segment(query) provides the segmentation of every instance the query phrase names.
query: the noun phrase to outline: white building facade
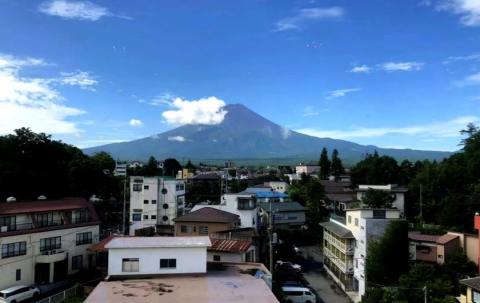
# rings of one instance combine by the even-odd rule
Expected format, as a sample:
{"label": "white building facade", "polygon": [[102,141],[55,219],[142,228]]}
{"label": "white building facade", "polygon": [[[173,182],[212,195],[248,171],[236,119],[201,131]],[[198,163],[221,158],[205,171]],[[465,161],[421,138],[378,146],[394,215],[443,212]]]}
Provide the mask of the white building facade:
{"label": "white building facade", "polygon": [[156,229],[162,226],[174,226],[173,220],[184,213],[185,201],[185,180],[170,179],[159,177],[148,177],[134,176],[130,178],[130,235],[135,235],[136,230],[152,227]]}
{"label": "white building facade", "polygon": [[99,221],[94,209],[85,199],[73,199],[24,202],[10,202],[0,206],[0,245],[2,252],[0,263],[0,290],[14,285],[47,284],[64,280],[70,275],[78,272],[83,269],[92,268],[95,264],[95,256],[87,251],[89,245],[99,242]]}
{"label": "white building facade", "polygon": [[109,257],[108,264],[108,275],[116,277],[121,276],[143,276],[163,274],[181,274],[206,273],[207,257],[207,249],[211,244],[209,237],[122,237],[113,239],[105,246],[108,250]]}

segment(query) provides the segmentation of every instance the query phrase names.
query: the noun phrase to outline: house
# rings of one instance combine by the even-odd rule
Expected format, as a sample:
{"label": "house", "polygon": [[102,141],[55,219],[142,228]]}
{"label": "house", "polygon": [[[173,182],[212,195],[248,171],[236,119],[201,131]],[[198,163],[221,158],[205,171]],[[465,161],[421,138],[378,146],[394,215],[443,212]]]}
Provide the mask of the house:
{"label": "house", "polygon": [[134,160],[136,161],[132,161],[128,164],[128,168],[139,168],[143,167],[143,163],[140,161]]}
{"label": "house", "polygon": [[293,229],[298,228],[305,224],[306,216],[305,217],[306,208],[297,202],[291,201],[289,202],[275,202],[277,203],[261,202],[259,203],[260,211],[260,215],[262,218],[262,225],[266,227],[269,223],[270,206],[274,214],[273,219],[273,225],[277,228]]}
{"label": "house", "polygon": [[463,303],[475,303],[480,302],[480,277],[473,277],[475,278],[471,278],[460,280],[460,284],[464,285],[466,288],[466,294],[460,296],[460,302]]}
{"label": "house", "polygon": [[358,188],[356,189],[357,197],[357,201],[362,201],[366,193],[369,189],[385,191],[391,194],[394,199],[392,206],[400,211],[402,215],[405,213],[405,195],[408,189],[403,187],[400,187],[394,184],[389,184],[387,185],[358,185]]}
{"label": "house", "polygon": [[334,180],[320,180],[320,182],[324,188],[325,195],[328,200],[333,204],[331,208],[337,208],[343,210],[350,206],[352,202],[356,200],[355,198],[356,194],[350,187],[351,183],[350,181]]}
{"label": "house", "polygon": [[461,249],[460,236],[458,233],[447,233],[443,235],[427,235],[416,232],[409,232],[408,236],[409,238],[409,244],[410,260],[415,261],[429,262],[431,263],[444,264],[449,255],[460,250]]}
{"label": "house", "polygon": [[173,235],[174,219],[183,214],[185,205],[185,181],[166,177],[152,177],[132,176],[130,179],[130,214],[129,214],[130,228],[129,235],[141,234],[149,229],[158,234]]}
{"label": "house", "polygon": [[316,163],[307,163],[309,164],[303,163],[299,163],[295,168],[295,173],[298,175],[304,174],[309,175],[317,175],[320,171],[320,166]]}
{"label": "house", "polygon": [[359,303],[366,290],[365,269],[365,262],[369,244],[373,241],[380,239],[383,235],[387,227],[391,222],[400,218],[400,211],[396,209],[346,209],[346,217],[331,217],[329,222],[322,223],[324,230],[323,253],[324,251],[324,268],[329,276],[345,291],[352,301]]}
{"label": "house", "polygon": [[192,208],[192,212],[205,207],[209,207],[221,210],[238,215],[240,218],[240,227],[250,227],[257,228],[258,214],[258,209],[256,199],[254,194],[248,193],[240,193],[236,194],[228,194],[222,195],[220,204],[213,204],[208,202],[204,202],[196,205]]}
{"label": "house", "polygon": [[124,278],[130,276],[134,276],[138,277],[151,275],[168,274],[178,274],[193,273],[197,274],[206,272],[206,263],[207,249],[211,244],[209,237],[117,237],[108,242],[105,246],[108,250],[108,275],[112,277],[119,277]]}
{"label": "house", "polygon": [[254,250],[254,255],[250,256],[251,260],[255,260],[256,263],[263,258],[267,253],[264,246],[264,237],[262,237],[256,229],[252,228],[237,228],[228,230],[218,231],[210,235],[211,239],[239,240],[245,241],[246,240],[252,243],[249,249]]}
{"label": "house", "polygon": [[287,182],[281,181],[268,181],[270,182],[265,182],[264,185],[272,189],[277,192],[282,193],[286,193],[288,190],[289,185]]}
{"label": "house", "polygon": [[207,256],[207,261],[220,262],[255,262],[256,260],[255,248],[251,240],[218,239],[211,238],[211,245],[208,249]]}
{"label": "house", "polygon": [[257,187],[249,187],[247,188],[243,191],[238,194],[246,194],[254,196],[257,202],[283,202],[287,200],[288,200],[288,195],[284,193],[274,191],[270,188],[262,185],[263,186]]}
{"label": "house", "polygon": [[240,224],[240,216],[218,209],[210,207],[204,207],[175,219],[175,236],[187,236],[208,235],[215,232],[237,228]]}
{"label": "house", "polygon": [[88,245],[99,241],[99,220],[96,212],[92,204],[82,198],[64,198],[56,200],[16,201],[0,203],[0,244],[2,251],[0,262],[0,290],[15,285],[46,284],[64,280],[70,275],[82,270],[94,266],[94,257],[87,250]]}

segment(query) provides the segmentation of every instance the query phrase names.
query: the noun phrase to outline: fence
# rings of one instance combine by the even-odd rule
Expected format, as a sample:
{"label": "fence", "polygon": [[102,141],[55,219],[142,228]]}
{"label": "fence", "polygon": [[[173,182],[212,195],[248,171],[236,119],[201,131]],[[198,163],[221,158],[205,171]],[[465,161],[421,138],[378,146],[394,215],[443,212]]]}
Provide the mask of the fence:
{"label": "fence", "polygon": [[72,287],[61,292],[48,297],[40,300],[35,303],[59,303],[63,302],[68,298],[75,296],[78,292],[78,285],[76,285]]}

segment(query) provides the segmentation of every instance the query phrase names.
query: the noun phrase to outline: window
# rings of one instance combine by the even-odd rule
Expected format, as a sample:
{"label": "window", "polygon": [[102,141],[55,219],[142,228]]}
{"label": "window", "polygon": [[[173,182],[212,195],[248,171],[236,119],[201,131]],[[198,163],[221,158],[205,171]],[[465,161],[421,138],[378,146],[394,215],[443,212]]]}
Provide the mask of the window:
{"label": "window", "polygon": [[82,233],[77,233],[76,236],[76,245],[79,246],[77,245],[91,244],[92,242],[92,232],[84,232]]}
{"label": "window", "polygon": [[199,226],[199,234],[208,234],[208,226]]}
{"label": "window", "polygon": [[88,221],[88,210],[86,209],[79,209],[81,210],[74,211],[72,214],[72,220],[74,224],[79,223],[84,223]]}
{"label": "window", "polygon": [[219,255],[213,255],[213,261],[221,261],[221,256]]}
{"label": "window", "polygon": [[359,225],[359,221],[358,218],[355,218],[355,226],[358,226]]}
{"label": "window", "polygon": [[158,202],[155,200],[151,200],[151,204],[156,204]]}
{"label": "window", "polygon": [[177,183],[176,186],[176,191],[183,191],[185,189],[185,185],[182,183]]}
{"label": "window", "polygon": [[355,267],[358,268],[358,259],[355,259]]}
{"label": "window", "polygon": [[348,219],[348,223],[351,223],[351,216],[349,214]]}
{"label": "window", "polygon": [[196,226],[193,226],[193,232],[197,232],[197,230]]}
{"label": "window", "polygon": [[21,269],[16,269],[16,281],[20,281],[21,279]]}
{"label": "window", "polygon": [[73,256],[72,259],[72,270],[78,270],[83,268],[83,255],[79,255],[77,256]]}
{"label": "window", "polygon": [[142,191],[142,184],[134,183],[133,186],[133,191]]}
{"label": "window", "polygon": [[439,254],[438,257],[440,259],[444,258],[443,257],[443,255]]}
{"label": "window", "polygon": [[176,268],[176,259],[160,259],[160,268]]}
{"label": "window", "polygon": [[244,210],[253,209],[256,207],[255,202],[253,199],[249,198],[238,198],[238,204],[237,208],[240,210]]}
{"label": "window", "polygon": [[286,291],[283,293],[287,296],[303,296],[303,291]]}
{"label": "window", "polygon": [[36,214],[36,223],[38,227],[42,227],[54,225],[53,214],[53,212],[48,212],[50,213],[42,213]]}
{"label": "window", "polygon": [[0,217],[0,227],[7,226],[7,231],[12,231],[16,230],[16,217],[14,216],[7,216],[5,217]]}
{"label": "window", "polygon": [[148,215],[144,215],[143,218],[144,220],[148,220]]}
{"label": "window", "polygon": [[24,242],[20,242],[5,244],[2,245],[2,258],[15,257],[15,256],[26,255],[26,241],[22,241]]}
{"label": "window", "polygon": [[148,200],[144,200],[144,204],[148,204]]}
{"label": "window", "polygon": [[141,221],[141,214],[132,214],[132,221]]}
{"label": "window", "polygon": [[122,259],[122,272],[139,272],[139,259],[137,258],[126,258]]}
{"label": "window", "polygon": [[151,219],[154,220],[156,220],[156,215],[151,215]]}
{"label": "window", "polygon": [[143,189],[146,190],[150,189],[149,188],[149,185],[144,185]]}
{"label": "window", "polygon": [[40,240],[40,251],[46,251],[50,250],[59,249],[61,248],[61,237],[59,236],[57,237],[44,238]]}

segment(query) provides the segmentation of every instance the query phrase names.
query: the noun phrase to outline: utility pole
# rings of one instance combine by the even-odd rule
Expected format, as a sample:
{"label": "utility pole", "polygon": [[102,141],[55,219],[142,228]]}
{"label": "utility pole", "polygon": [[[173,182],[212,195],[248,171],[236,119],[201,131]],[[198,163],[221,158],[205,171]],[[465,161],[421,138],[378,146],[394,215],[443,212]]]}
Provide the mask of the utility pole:
{"label": "utility pole", "polygon": [[125,172],[124,179],[123,197],[123,208],[122,219],[123,217],[122,226],[122,232],[125,236],[126,230],[126,174]]}
{"label": "utility pole", "polygon": [[419,198],[420,202],[420,218],[423,223],[423,187],[421,183],[420,185],[420,200]]}
{"label": "utility pole", "polygon": [[424,295],[424,303],[427,303],[427,286],[425,286],[423,287]]}

